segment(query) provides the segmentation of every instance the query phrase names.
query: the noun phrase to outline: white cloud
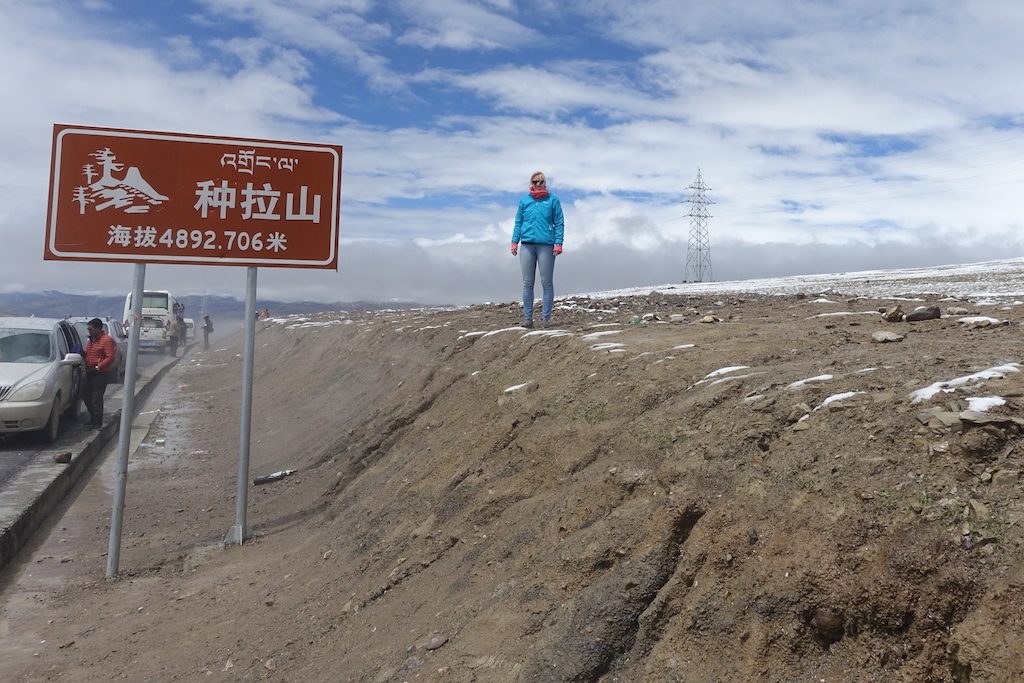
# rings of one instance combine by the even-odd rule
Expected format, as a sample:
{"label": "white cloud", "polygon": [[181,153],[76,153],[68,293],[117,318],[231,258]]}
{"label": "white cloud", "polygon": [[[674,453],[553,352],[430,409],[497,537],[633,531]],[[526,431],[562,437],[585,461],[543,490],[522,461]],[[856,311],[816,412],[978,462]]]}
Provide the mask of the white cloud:
{"label": "white cloud", "polygon": [[[399,43],[428,48],[446,48],[458,50],[493,49],[520,47],[541,42],[543,38],[542,34],[521,24],[510,18],[465,0],[434,0],[427,2],[416,0],[403,0],[400,4],[413,26],[402,33],[398,38]],[[507,13],[511,8],[511,3],[505,2],[495,3],[486,3]]]}
{"label": "white cloud", "polygon": [[222,16],[248,23],[270,41],[327,55],[340,61],[345,68],[352,64],[375,87],[384,92],[405,92],[405,83],[389,66],[386,59],[374,52],[370,46],[374,43],[389,37],[391,30],[384,24],[367,21],[362,16],[370,7],[369,1],[333,2],[322,0],[200,0],[212,16]]}

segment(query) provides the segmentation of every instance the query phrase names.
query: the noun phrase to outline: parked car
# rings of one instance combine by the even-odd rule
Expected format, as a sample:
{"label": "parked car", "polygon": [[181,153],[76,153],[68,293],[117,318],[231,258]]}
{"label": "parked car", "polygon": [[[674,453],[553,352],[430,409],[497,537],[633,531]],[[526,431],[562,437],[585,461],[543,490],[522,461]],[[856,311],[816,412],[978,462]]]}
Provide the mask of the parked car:
{"label": "parked car", "polygon": [[62,420],[72,421],[77,417],[83,380],[83,356],[74,350],[82,349],[82,342],[73,325],[63,320],[19,317],[2,317],[0,321],[0,433],[23,432],[37,432],[41,441],[51,443],[57,439]]}
{"label": "parked car", "polygon": [[190,318],[184,318],[185,328],[186,326],[186,332],[185,343],[190,344],[195,341],[196,333],[195,321]]}
{"label": "parked car", "polygon": [[82,341],[83,356],[88,337],[88,321],[98,317],[103,321],[103,331],[111,336],[115,343],[115,360],[110,372],[111,381],[115,383],[123,383],[125,374],[128,340],[121,322],[109,317],[91,316],[87,317],[72,317],[67,320],[72,322]]}

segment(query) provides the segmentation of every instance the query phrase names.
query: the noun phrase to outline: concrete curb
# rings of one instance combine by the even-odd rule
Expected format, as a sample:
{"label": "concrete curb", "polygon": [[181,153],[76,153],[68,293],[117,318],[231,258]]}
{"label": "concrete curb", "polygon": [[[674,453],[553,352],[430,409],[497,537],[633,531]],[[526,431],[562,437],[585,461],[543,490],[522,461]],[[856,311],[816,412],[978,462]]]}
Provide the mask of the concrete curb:
{"label": "concrete curb", "polygon": [[[55,464],[48,456],[45,462],[40,462],[27,466],[12,479],[3,498],[14,498],[3,501],[5,507],[13,507],[18,510],[11,522],[1,521],[5,525],[0,531],[0,572],[10,562],[31,538],[33,532],[37,529],[88,469],[96,457],[119,432],[121,411],[119,408],[96,435],[88,440],[66,466]],[[150,376],[143,373],[136,382],[135,403],[136,414],[157,385],[160,379],[183,358],[183,354],[158,367]]]}

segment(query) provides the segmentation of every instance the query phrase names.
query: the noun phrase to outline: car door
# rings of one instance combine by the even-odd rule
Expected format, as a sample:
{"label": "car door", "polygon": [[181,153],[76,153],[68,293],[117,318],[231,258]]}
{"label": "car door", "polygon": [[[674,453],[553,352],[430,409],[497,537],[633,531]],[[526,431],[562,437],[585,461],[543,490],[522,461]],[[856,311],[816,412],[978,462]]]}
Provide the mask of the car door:
{"label": "car door", "polygon": [[[73,402],[79,400],[81,391],[82,375],[81,365],[59,365],[61,391],[66,402],[59,408],[63,410]],[[57,362],[63,361],[71,349],[84,348],[76,329],[72,325],[62,322],[59,323],[55,332],[58,347]]]}
{"label": "car door", "polygon": [[120,325],[115,322],[104,322],[104,331],[112,337],[115,347],[115,362],[111,369],[112,377],[112,382],[120,382],[125,370],[126,360],[127,342]]}

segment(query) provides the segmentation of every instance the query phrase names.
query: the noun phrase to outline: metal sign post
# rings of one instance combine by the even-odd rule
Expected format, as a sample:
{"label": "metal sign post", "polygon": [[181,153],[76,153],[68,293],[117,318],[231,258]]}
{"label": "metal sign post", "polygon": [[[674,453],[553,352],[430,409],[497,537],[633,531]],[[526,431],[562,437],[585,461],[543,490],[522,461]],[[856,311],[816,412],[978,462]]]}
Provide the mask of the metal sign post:
{"label": "metal sign post", "polygon": [[256,294],[257,288],[257,267],[247,267],[247,274],[245,332],[240,425],[240,446],[236,492],[236,505],[235,524],[229,531],[225,539],[225,543],[240,545],[249,537],[246,524],[251,426],[252,395],[255,337]]}
{"label": "metal sign post", "polygon": [[146,265],[141,263],[135,265],[134,279],[132,293],[132,312],[130,320],[129,336],[120,420],[114,500],[112,509],[106,573],[107,578],[113,578],[118,574],[124,504],[126,491],[129,448],[131,429],[134,413],[134,403],[142,307]]}

